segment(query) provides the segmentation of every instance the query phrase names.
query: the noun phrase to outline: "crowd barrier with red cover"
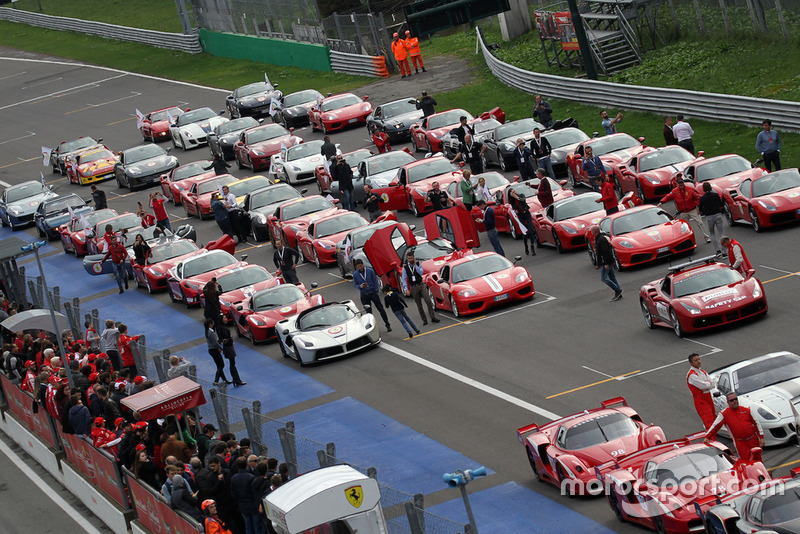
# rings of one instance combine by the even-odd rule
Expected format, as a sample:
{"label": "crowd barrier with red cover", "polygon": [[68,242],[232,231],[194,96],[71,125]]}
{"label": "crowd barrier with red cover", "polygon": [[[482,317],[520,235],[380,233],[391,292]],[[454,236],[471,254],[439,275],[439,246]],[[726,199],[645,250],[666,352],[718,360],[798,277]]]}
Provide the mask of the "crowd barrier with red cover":
{"label": "crowd barrier with red cover", "polygon": [[34,433],[47,443],[54,449],[59,449],[45,410],[40,405],[37,414],[33,410],[33,397],[28,393],[23,391],[16,385],[11,382],[4,374],[0,373],[0,382],[2,382],[2,388],[7,400],[10,411]]}

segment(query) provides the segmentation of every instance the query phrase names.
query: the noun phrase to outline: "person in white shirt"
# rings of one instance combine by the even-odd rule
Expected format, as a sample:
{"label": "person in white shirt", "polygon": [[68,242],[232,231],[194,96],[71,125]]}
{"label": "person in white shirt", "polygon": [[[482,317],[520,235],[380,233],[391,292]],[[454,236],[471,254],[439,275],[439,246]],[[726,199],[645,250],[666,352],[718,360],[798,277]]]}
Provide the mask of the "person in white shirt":
{"label": "person in white shirt", "polygon": [[222,201],[228,212],[229,219],[234,232],[238,237],[238,243],[246,243],[247,241],[246,235],[244,234],[239,216],[238,204],[235,195],[231,193],[227,185],[222,187]]}
{"label": "person in white shirt", "polygon": [[685,121],[683,115],[679,114],[677,116],[677,122],[672,129],[675,137],[679,145],[694,155],[695,155],[695,150],[692,139],[694,132],[689,123]]}

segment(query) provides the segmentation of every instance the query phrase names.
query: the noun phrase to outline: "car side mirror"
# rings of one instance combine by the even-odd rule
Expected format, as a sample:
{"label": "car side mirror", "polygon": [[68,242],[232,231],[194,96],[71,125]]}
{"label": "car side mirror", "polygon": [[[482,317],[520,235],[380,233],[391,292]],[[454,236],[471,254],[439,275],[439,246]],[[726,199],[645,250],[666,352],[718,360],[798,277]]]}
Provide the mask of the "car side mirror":
{"label": "car side mirror", "polygon": [[696,157],[702,157],[704,155],[705,151],[701,150],[699,151],[698,152],[698,156]]}
{"label": "car side mirror", "polygon": [[592,134],[592,138],[597,138],[599,136],[599,132],[598,131],[594,131]]}
{"label": "car side mirror", "polygon": [[226,100],[232,100],[233,98],[233,94],[229,94],[226,98]]}
{"label": "car side mirror", "polygon": [[567,185],[568,181],[566,180],[562,180],[560,181],[559,182],[559,183],[562,187]]}
{"label": "car side mirror", "polygon": [[308,190],[307,189],[303,189],[299,192],[303,195],[306,194]]}
{"label": "car side mirror", "polygon": [[219,113],[220,116],[224,115],[226,112],[226,110],[220,110]]}
{"label": "car side mirror", "polygon": [[369,100],[369,96],[367,95],[366,95],[361,99],[364,101],[365,101]]}
{"label": "car side mirror", "polygon": [[312,282],[311,285],[312,288],[314,289],[318,287],[318,283],[316,282]]}
{"label": "car side mirror", "polygon": [[755,273],[755,269],[751,269],[753,268],[747,270],[747,274],[746,278],[749,279],[753,277]]}
{"label": "car side mirror", "polygon": [[272,84],[273,88],[277,88],[279,85],[279,83],[274,83]]}
{"label": "car side mirror", "polygon": [[513,259],[515,259],[514,263],[521,261],[522,257],[523,256],[515,256],[515,258]]}
{"label": "car side mirror", "polygon": [[409,228],[411,232],[414,232],[416,229],[416,225],[412,224],[408,226],[410,227]]}

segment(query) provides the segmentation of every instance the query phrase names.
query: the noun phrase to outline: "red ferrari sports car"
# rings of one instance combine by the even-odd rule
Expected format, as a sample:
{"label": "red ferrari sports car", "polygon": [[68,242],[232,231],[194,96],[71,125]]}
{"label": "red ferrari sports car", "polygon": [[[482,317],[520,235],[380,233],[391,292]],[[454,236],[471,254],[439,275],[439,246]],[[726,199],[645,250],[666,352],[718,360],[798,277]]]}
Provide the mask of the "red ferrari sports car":
{"label": "red ferrari sports car", "polygon": [[[591,225],[598,224],[605,215],[605,211],[601,203],[597,202],[602,196],[594,191],[558,200],[546,208],[531,212],[535,232],[534,237],[537,247],[547,243],[553,244],[559,253],[586,247],[586,231]],[[642,204],[641,200],[632,193],[628,193],[618,204],[619,211]]]}
{"label": "red ferrari sports car", "polygon": [[756,232],[761,232],[765,228],[791,223],[800,219],[800,173],[796,167],[767,174],[751,179],[745,179],[738,184],[723,191],[724,213],[731,227],[737,221],[749,222]]}
{"label": "red ferrari sports car", "polygon": [[441,190],[446,190],[449,185],[461,179],[462,175],[458,168],[447,159],[443,157],[438,156],[415,161],[402,166],[387,187],[377,188],[373,190],[381,199],[380,210],[389,211],[395,211],[409,209],[418,217],[430,211],[433,207],[427,200],[427,196],[432,187],[433,182],[438,182]]}
{"label": "red ferrari sports car", "polygon": [[703,160],[703,151],[700,151],[697,159],[685,149],[679,146],[668,146],[660,148],[647,148],[625,162],[621,162],[613,166],[614,173],[618,192],[634,192],[644,201],[652,199],[657,200],[670,192],[673,187],[672,178],[677,172],[681,172],[690,165]]}
{"label": "red ferrari sports car", "polygon": [[603,492],[603,487],[596,474],[603,476],[614,469],[614,460],[667,441],[660,426],[646,424],[635,410],[629,407],[624,397],[618,397],[602,402],[600,407],[580,412],[543,425],[531,424],[517,430],[518,438],[525,448],[529,463],[537,480],[553,484],[569,495],[597,495]]}
{"label": "red ferrari sports car", "polygon": [[696,511],[697,506],[702,513],[716,503],[715,497],[729,494],[749,485],[757,485],[771,478],[766,468],[760,460],[760,449],[757,460],[745,460],[736,458],[730,450],[719,442],[703,443],[693,443],[698,437],[702,437],[704,432],[681,439],[666,442],[610,462],[615,467],[602,478],[610,507],[620,521],[629,521],[660,532],[677,533],[702,532],[703,523]]}
{"label": "red ferrari sports car", "polygon": [[293,129],[289,130],[278,124],[268,124],[250,128],[242,132],[239,139],[234,145],[234,155],[239,169],[249,167],[255,171],[270,166],[272,155],[279,153],[282,146],[290,147],[302,143],[303,139],[292,134]]}
{"label": "red ferrari sports car", "polygon": [[354,125],[366,124],[366,120],[373,110],[372,104],[368,102],[368,96],[362,98],[352,93],[342,93],[323,98],[320,104],[313,106],[309,112],[309,117],[313,131],[319,129],[325,134]]}
{"label": "red ferrari sports car", "polygon": [[639,293],[641,310],[648,328],[653,328],[657,325],[671,327],[678,336],[715,327],[766,314],[768,309],[764,288],[760,281],[753,276],[754,269],[745,277],[728,265],[715,262],[713,257],[707,257],[670,268],[667,276],[642,286]]}
{"label": "red ferrari sports car", "polygon": [[213,213],[211,209],[211,194],[219,191],[222,186],[230,184],[238,180],[230,174],[223,174],[201,179],[192,184],[190,188],[181,192],[181,202],[184,206],[186,217],[194,216],[198,216],[201,220],[213,217]]}
{"label": "red ferrari sports car", "polygon": [[[742,181],[748,179],[753,180],[767,173],[766,169],[757,167],[741,156],[733,154],[728,154],[700,160],[692,163],[686,167],[683,173],[683,179],[690,182],[686,186],[693,186],[700,195],[704,193],[702,189],[702,182],[709,182],[714,190],[722,196],[725,190],[734,188]],[[672,183],[674,184],[677,178],[677,173],[673,178]]]}
{"label": "red ferrari sports car", "polygon": [[462,109],[453,109],[436,113],[424,118],[410,127],[411,140],[415,150],[424,150],[430,153],[442,152],[442,140],[445,135],[460,125],[460,117],[466,117],[468,125],[490,118],[497,120],[501,124],[505,122],[505,114],[500,107],[496,107],[489,111],[482,113],[478,118],[474,118],[471,114]]}
{"label": "red ferrari sports car", "polygon": [[[222,318],[226,322],[231,322],[231,309],[261,290],[271,288],[281,284],[281,279],[273,275],[262,266],[253,264],[246,265],[231,269],[223,269],[221,274],[216,274],[218,284],[223,288],[219,298]],[[205,298],[201,291],[200,295],[201,303],[205,307]]]}
{"label": "red ferrari sports car", "polygon": [[625,133],[617,133],[587,140],[579,144],[572,153],[567,155],[566,160],[569,186],[574,188],[578,184],[590,185],[587,174],[582,168],[585,147],[592,147],[594,156],[599,156],[605,167],[606,173],[611,174],[613,166],[638,154],[646,148],[643,144],[645,137],[640,137],[638,140]]}
{"label": "red ferrari sports car", "polygon": [[225,234],[219,240],[209,242],[202,250],[193,241],[186,239],[180,239],[170,240],[162,244],[157,244],[151,247],[144,265],[136,264],[131,257],[134,275],[137,287],[145,287],[150,294],[167,289],[166,274],[176,264],[196,255],[202,254],[209,250],[223,250],[232,255],[235,250],[235,241]]}
{"label": "red ferrari sports car", "polygon": [[146,114],[141,122],[140,130],[144,140],[149,141],[156,142],[170,139],[169,127],[173,119],[186,112],[178,107],[171,107],[154,111]]}
{"label": "red ferrari sports car", "polygon": [[223,250],[213,250],[198,254],[178,262],[166,272],[167,284],[170,298],[174,302],[183,301],[188,306],[199,304],[199,295],[204,285],[213,277],[222,273],[221,269],[229,270],[246,265],[245,259],[247,255],[242,256],[242,261],[237,261],[233,255]]}
{"label": "red ferrari sports car", "polygon": [[69,154],[65,159],[66,170],[69,182],[81,185],[86,185],[106,180],[114,177],[114,167],[119,160],[119,156],[114,154],[106,146],[96,146],[81,151],[77,151]]}
{"label": "red ferrari sports car", "polygon": [[338,210],[332,214],[318,219],[296,232],[296,238],[300,252],[306,261],[313,261],[318,268],[322,268],[322,266],[336,263],[336,244],[344,238],[350,230],[368,225],[368,221],[358,213],[346,210]]}
{"label": "red ferrari sports car", "polygon": [[117,211],[107,208],[101,210],[85,213],[82,218],[74,218],[70,222],[59,227],[59,231],[64,249],[65,253],[73,253],[78,257],[82,256],[87,254],[86,238],[83,220],[86,222],[87,228],[93,228],[98,222],[110,219],[117,216]]}
{"label": "red ferrari sports car", "polygon": [[[690,224],[679,219],[675,219],[664,210],[653,206],[638,206],[603,218],[599,224],[600,230],[608,236],[613,248],[614,265],[617,270],[653,261],[661,257],[692,252],[696,247],[695,236]],[[594,237],[587,229],[585,233],[589,255],[594,265]]]}
{"label": "red ferrari sports car", "polygon": [[[239,335],[246,336],[254,343],[265,342],[276,338],[275,325],[281,321],[314,306],[320,305],[325,302],[321,294],[311,296],[304,285],[282,284],[271,288],[258,291],[238,305],[234,305],[230,310],[233,322],[236,326]],[[311,285],[316,288],[316,283]]]}
{"label": "red ferrari sports car", "polygon": [[136,228],[142,226],[142,220],[137,214],[127,212],[104,219],[98,219],[92,231],[92,235],[87,238],[86,243],[86,254],[93,255],[106,252],[106,244],[104,237],[107,225],[111,225],[114,232]]}
{"label": "red ferrari sports car", "polygon": [[307,197],[288,201],[280,205],[274,214],[270,215],[267,222],[273,244],[276,239],[282,239],[285,245],[291,248],[297,248],[297,236],[300,231],[306,228],[315,221],[336,213],[339,208],[326,199],[318,195],[314,195]]}
{"label": "red ferrari sports car", "polygon": [[211,165],[211,161],[205,160],[201,160],[179,166],[167,173],[161,175],[160,179],[162,191],[165,197],[176,205],[180,205],[182,201],[181,197],[181,193],[191,188],[193,184],[200,180],[211,177],[216,175],[213,170],[204,170]]}

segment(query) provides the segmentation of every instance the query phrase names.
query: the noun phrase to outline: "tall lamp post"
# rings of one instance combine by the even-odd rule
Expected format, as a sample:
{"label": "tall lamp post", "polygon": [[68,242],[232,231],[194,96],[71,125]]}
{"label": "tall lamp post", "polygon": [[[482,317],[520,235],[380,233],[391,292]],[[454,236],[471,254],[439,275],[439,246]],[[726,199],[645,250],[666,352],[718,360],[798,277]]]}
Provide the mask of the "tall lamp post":
{"label": "tall lamp post", "polygon": [[70,388],[75,387],[72,375],[69,358],[64,349],[61,333],[59,329],[55,314],[55,306],[53,299],[46,282],[45,275],[40,259],[39,248],[46,245],[46,241],[38,241],[25,246],[21,248],[22,252],[34,252],[39,271],[45,291],[47,295],[54,332],[57,340],[62,362],[67,373],[68,383]]}
{"label": "tall lamp post", "polygon": [[458,487],[461,491],[462,496],[470,525],[472,534],[478,534],[477,526],[468,497],[466,486],[472,479],[486,475],[486,467],[481,467],[474,470],[456,471],[453,473],[447,473],[443,475],[443,480],[449,487],[454,488]]}

